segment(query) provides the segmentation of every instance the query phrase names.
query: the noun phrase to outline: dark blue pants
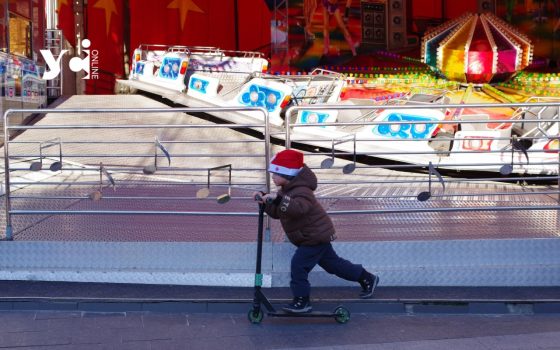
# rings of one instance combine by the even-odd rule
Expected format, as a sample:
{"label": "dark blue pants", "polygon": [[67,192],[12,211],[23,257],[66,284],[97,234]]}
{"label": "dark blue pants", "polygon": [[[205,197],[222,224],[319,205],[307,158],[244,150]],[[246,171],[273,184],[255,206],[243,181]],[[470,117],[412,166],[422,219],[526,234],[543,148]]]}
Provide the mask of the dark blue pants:
{"label": "dark blue pants", "polygon": [[327,272],[349,281],[358,281],[363,269],[362,265],[352,263],[338,256],[330,243],[314,246],[299,246],[296,250],[291,261],[291,279],[290,286],[294,297],[305,297],[310,295],[310,285],[308,279],[308,275],[317,264]]}

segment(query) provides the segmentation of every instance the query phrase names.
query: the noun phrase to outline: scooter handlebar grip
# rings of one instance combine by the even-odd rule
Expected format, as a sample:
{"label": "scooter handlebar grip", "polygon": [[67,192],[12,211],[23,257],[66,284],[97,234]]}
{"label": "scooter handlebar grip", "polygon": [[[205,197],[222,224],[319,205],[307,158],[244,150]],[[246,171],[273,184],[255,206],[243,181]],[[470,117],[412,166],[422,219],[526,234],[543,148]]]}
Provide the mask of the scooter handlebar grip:
{"label": "scooter handlebar grip", "polygon": [[[262,195],[256,194],[254,198],[255,201],[263,201],[263,199]],[[269,204],[273,202],[273,199],[269,198],[267,198],[266,201],[267,204]],[[264,196],[264,193],[263,194]]]}

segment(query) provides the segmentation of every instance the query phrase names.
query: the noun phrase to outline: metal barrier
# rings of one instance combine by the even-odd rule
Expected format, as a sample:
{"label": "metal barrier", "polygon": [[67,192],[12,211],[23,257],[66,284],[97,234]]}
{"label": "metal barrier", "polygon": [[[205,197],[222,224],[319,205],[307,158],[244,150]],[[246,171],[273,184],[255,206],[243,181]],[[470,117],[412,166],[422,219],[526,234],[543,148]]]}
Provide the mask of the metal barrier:
{"label": "metal barrier", "polygon": [[[558,151],[560,103],[539,103],[534,104],[520,103],[490,104],[384,105],[375,106],[365,105],[311,105],[290,107],[286,113],[284,136],[286,148],[290,148],[293,141],[318,147],[312,156],[331,157],[324,160],[318,170],[331,168],[335,157],[352,161],[344,167],[351,166],[352,171],[343,168],[343,174],[352,173],[357,169],[380,168],[396,170],[423,170],[430,174],[428,178],[420,180],[403,180],[399,183],[410,183],[429,187],[430,197],[455,197],[472,196],[471,192],[445,192],[445,184],[464,183],[480,183],[489,181],[546,183],[557,182],[557,188],[534,193],[539,195],[548,194],[558,195],[560,186],[560,155]],[[482,118],[478,115],[467,115],[460,120],[442,120],[426,118],[422,120],[372,120],[380,117],[376,113],[382,111],[409,113],[413,111],[438,111],[442,109],[491,108],[553,108],[556,112],[556,118],[514,119],[496,119]],[[441,207],[429,209],[408,208],[359,211],[360,214],[395,212],[463,211],[480,210],[559,210],[558,205],[544,207],[492,206],[476,208],[449,208]],[[357,117],[354,121],[320,122],[297,123],[302,112],[319,114],[328,110],[340,113],[360,111],[364,115],[374,115],[367,120]],[[435,129],[436,124],[440,127],[447,125],[461,125],[464,131],[441,138],[435,138],[429,128]],[[402,128],[428,130],[424,136],[399,139],[395,135]],[[511,130],[516,124],[532,125],[533,135],[512,135]],[[360,166],[355,163],[358,156],[375,157],[378,161],[373,165]],[[479,133],[468,133],[469,126],[474,129],[479,125],[486,127],[491,123],[499,126]],[[347,184],[360,185],[361,181],[323,181],[322,184]],[[477,176],[472,178],[460,178],[459,171],[478,171]],[[438,149],[428,145],[435,141],[446,141],[448,149]],[[478,149],[467,150],[456,147],[452,143],[475,144]],[[365,181],[371,185],[395,184],[399,181]],[[383,128],[396,130],[385,137],[374,132]],[[440,172],[458,171],[455,177],[443,179]],[[332,214],[350,214],[348,211],[331,211]],[[526,192],[522,190],[514,195],[527,196]],[[534,145],[540,143],[541,147],[527,147],[527,143]],[[432,174],[436,185],[432,194]],[[543,144],[551,144],[550,150],[545,148]],[[507,125],[507,132],[501,131]],[[540,126],[546,124],[547,130]],[[399,145],[392,148],[391,143]]]}
{"label": "metal barrier", "polygon": [[[374,142],[411,144],[410,149],[415,149],[414,143],[425,143],[435,140],[430,136],[398,140],[385,137],[360,137],[355,128],[373,128],[385,125],[392,127],[403,125],[412,128],[427,129],[427,125],[482,125],[486,125],[490,122],[502,126],[522,123],[549,126],[547,130],[541,130],[541,136],[522,137],[523,141],[533,141],[545,138],[550,141],[558,140],[558,135],[549,135],[547,131],[555,128],[558,134],[558,119],[508,120],[486,120],[464,118],[460,120],[386,121],[363,120],[355,122],[319,123],[293,123],[299,111],[349,111],[362,110],[368,114],[382,110],[434,110],[432,105],[379,106],[311,105],[290,107],[286,113],[285,146],[290,149],[296,131],[308,128],[321,131],[311,138],[312,133],[304,133],[296,140],[300,143],[325,148],[331,147],[330,152],[312,152],[307,154],[307,159],[328,156],[319,166],[310,164],[311,169],[318,171],[332,169],[335,158],[345,157],[353,160],[342,169],[347,176],[355,171],[380,168],[398,170],[424,169],[429,176],[418,179],[394,180],[390,179],[372,180],[366,176],[357,178],[354,172],[352,181],[342,180],[320,179],[320,185],[384,186],[415,184],[417,193],[402,195],[346,195],[324,196],[319,192],[319,197],[326,199],[416,199],[423,202],[430,198],[439,199],[504,195],[525,197],[551,195],[560,197],[558,188],[541,188],[528,192],[522,185],[516,190],[502,192],[472,193],[468,187],[451,192],[445,189],[446,185],[481,183],[492,181],[511,182],[541,182],[560,181],[557,170],[555,176],[545,176],[520,172],[516,174],[514,170],[524,169],[524,155],[528,163],[539,151],[523,148],[515,138],[496,134],[474,139],[479,144],[494,142],[500,143],[501,147],[483,150],[459,151],[451,149],[425,151],[400,150],[390,151],[360,150],[359,147]],[[41,154],[43,149],[55,145],[59,147],[59,162],[62,162],[62,145],[146,145],[152,143],[147,141],[68,141],[37,140],[33,141],[11,141],[4,146],[5,162],[5,196],[6,238],[12,239],[12,215],[94,214],[113,215],[197,215],[250,216],[255,214],[241,213],[166,210],[161,211],[145,210],[140,211],[128,210],[12,210],[11,205],[12,196],[10,174],[16,171],[28,171],[28,169],[10,166],[10,144],[35,145]],[[235,125],[227,124],[187,125],[159,124],[137,125],[96,124],[77,125],[41,125],[37,126],[5,125],[4,136],[12,130],[28,130],[163,129],[210,129],[227,128],[264,130],[265,160],[270,158],[270,133],[268,123],[262,124]],[[397,207],[371,210],[330,210],[330,214],[343,215],[398,213],[529,210],[559,210],[559,205],[494,205],[471,207],[458,207],[452,202],[445,206],[422,208],[398,203]],[[90,114],[117,113],[168,113],[172,112],[191,113],[221,113],[258,110],[266,121],[268,117],[265,109],[228,107],[224,108],[122,109],[71,109],[9,110],[3,115],[6,123],[9,119],[9,115],[17,112],[65,114],[69,113]],[[102,159],[153,158],[157,163],[158,154],[165,150],[164,145],[178,147],[185,145],[217,143],[209,140],[159,140],[155,137],[155,155],[145,154],[89,153],[66,154],[64,158]],[[521,104],[438,104],[436,109],[479,108],[560,108],[560,103],[547,103]],[[128,166],[100,164],[98,168],[89,165],[88,171],[100,174],[100,181],[79,182],[73,181],[71,185],[95,186],[99,183],[101,187],[105,186],[103,173],[108,174],[112,172],[133,173],[140,169]],[[499,162],[458,162],[446,163],[447,159],[456,154],[486,155],[499,153],[503,159]],[[442,169],[453,170],[477,170],[477,167],[487,167],[485,176],[473,178],[443,178],[440,173]],[[393,160],[401,156],[410,164],[358,165],[356,156],[378,157]],[[172,171],[178,174],[198,171],[207,172],[209,186],[211,168],[167,167],[165,171]],[[350,137],[329,138],[330,134],[325,131],[334,126],[340,130],[348,127]],[[256,155],[230,153],[217,153],[212,149],[212,158],[225,158]],[[555,161],[537,162],[536,166],[552,166],[556,169],[560,168],[559,156],[555,156]],[[37,157],[37,150],[30,153],[20,153],[16,157],[20,159],[32,159]],[[175,152],[174,158],[197,158],[205,154],[183,154]],[[411,157],[430,156],[439,157],[438,162],[420,158],[416,161],[410,161]],[[446,139],[451,142],[474,141],[467,137],[454,137]],[[266,169],[266,165],[262,168],[236,168],[235,171],[257,171]],[[61,186],[68,183],[42,181],[41,185]],[[36,181],[27,182],[19,180],[17,186],[37,184]],[[85,168],[81,164],[71,168],[65,166],[65,170],[80,170]],[[261,142],[253,139],[244,141],[231,140],[225,142]],[[265,175],[266,189],[270,188],[270,178]],[[148,201],[152,196],[130,197]],[[243,186],[259,186],[252,183],[238,183]],[[40,166],[45,157],[39,154]],[[125,195],[111,198],[126,199]],[[198,198],[185,196],[185,200]],[[348,146],[339,150],[338,145]],[[231,165],[230,172],[229,186],[231,186]],[[200,183],[190,183],[197,186],[204,185]]]}
{"label": "metal barrier", "polygon": [[[227,216],[256,216],[256,213],[247,212],[152,210],[32,210],[28,209],[12,210],[12,199],[48,199],[79,200],[88,199],[96,201],[102,198],[106,200],[124,199],[143,200],[157,199],[162,200],[161,196],[103,196],[103,187],[116,185],[114,176],[118,173],[153,175],[156,171],[166,174],[207,173],[207,182],[188,182],[193,186],[205,186],[209,190],[211,186],[227,186],[228,193],[220,199],[224,201],[230,200],[232,186],[258,187],[267,190],[271,187],[269,177],[264,177],[262,182],[232,183],[231,175],[232,171],[265,173],[270,156],[270,137],[268,127],[268,112],[262,108],[244,108],[181,108],[165,109],[161,108],[143,109],[73,109],[7,110],[4,114],[4,133],[6,140],[10,130],[111,130],[129,130],[152,129],[161,130],[194,129],[199,130],[238,129],[254,128],[262,131],[262,140],[242,141],[246,143],[260,143],[264,146],[256,153],[211,153],[212,158],[224,159],[248,157],[264,158],[260,167],[234,167],[229,163],[229,181],[211,182],[211,171],[218,172],[225,166],[211,167],[171,167],[171,159],[195,159],[209,155],[202,153],[194,154],[170,153],[167,148],[174,149],[188,145],[200,148],[204,144],[221,144],[215,148],[223,148],[226,143],[239,143],[238,140],[226,140],[218,138],[214,141],[202,140],[159,140],[157,135],[154,142],[118,140],[78,141],[68,141],[57,138],[53,140],[11,141],[4,143],[4,172],[6,231],[6,239],[11,240],[13,236],[12,215],[114,215]],[[264,122],[260,124],[240,125],[218,124],[127,124],[123,125],[115,124],[9,125],[9,116],[15,113],[55,113],[57,117],[76,112],[83,118],[109,113],[137,114],[148,113],[188,113],[233,112],[245,111],[260,113]],[[69,181],[65,179],[53,182],[22,181],[12,184],[11,177],[20,172],[35,172],[44,170],[43,163],[50,159],[50,172],[59,173],[63,171],[80,171],[95,176],[99,175],[99,181]],[[39,185],[44,186],[88,186],[94,190],[85,196],[13,196],[11,186]],[[154,145],[154,154],[139,153],[127,154],[118,154],[118,146]],[[136,158],[153,160],[153,165],[130,166],[124,163],[114,166],[108,164],[107,159],[129,159]],[[63,153],[63,145],[67,147],[73,145],[86,146],[85,153]],[[97,167],[69,161],[74,158],[102,160]],[[90,150],[102,146],[111,147],[113,152],[96,154]],[[13,154],[10,145],[22,146],[25,153]],[[197,193],[197,197],[166,198],[178,200],[197,200],[205,198]],[[166,158],[169,163],[167,167],[158,166],[158,157]],[[12,166],[10,159],[16,159],[27,167]],[[56,145],[54,154],[44,151]],[[161,185],[166,181],[157,181]],[[84,132],[83,137],[88,137]]]}
{"label": "metal barrier", "polygon": [[[365,139],[351,129],[368,127],[435,124],[434,121],[385,121],[363,120],[353,122],[293,124],[298,111],[320,111],[429,109],[434,106],[348,106],[314,105],[293,107],[286,112],[286,127],[282,134],[270,134],[266,110],[259,108],[39,109],[53,118],[47,123],[26,126],[9,125],[9,114],[22,111],[9,110],[4,114],[5,136],[12,130],[31,130],[5,145],[5,192],[6,238],[15,240],[8,244],[0,244],[0,254],[28,254],[26,263],[14,267],[10,257],[0,268],[0,278],[25,278],[132,282],[141,273],[141,282],[228,285],[232,271],[246,271],[243,283],[252,283],[254,267],[246,254],[253,252],[256,206],[247,194],[258,187],[269,189],[270,185],[266,170],[272,148],[271,135],[282,136],[288,149],[294,141],[306,153],[306,162],[317,174],[320,181],[317,196],[333,218],[339,234],[338,252],[381,274],[383,285],[492,285],[497,273],[506,273],[496,285],[555,285],[560,275],[560,262],[557,257],[559,196],[557,171],[547,175],[518,172],[526,165],[525,152],[532,161],[539,152],[514,144],[525,140],[557,140],[557,118],[528,120],[492,120],[498,124],[533,123],[536,129],[530,136],[515,138],[494,134],[478,141],[502,142],[503,147],[489,149],[488,154],[505,154],[499,161],[485,163],[487,175],[470,178],[445,175],[460,169],[477,169],[476,159],[453,163],[445,162],[454,154],[472,154],[478,157],[484,152],[449,149],[428,151],[413,147],[406,150],[362,150],[357,146],[371,142],[394,142],[388,138],[376,137]],[[285,286],[289,277],[289,261],[292,247],[285,243],[278,222],[273,221],[265,249],[267,285]],[[229,113],[249,110],[263,116],[264,122],[244,125],[224,124],[197,124],[164,116],[168,113]],[[111,239],[111,232],[128,226],[144,228],[156,237],[137,236],[137,232],[124,232],[126,240]],[[430,161],[383,162],[386,156],[422,156],[427,154],[440,160]],[[90,241],[79,234],[83,224],[69,217],[95,217],[88,222],[97,236]],[[136,113],[159,113],[163,122],[155,124],[152,118],[141,124],[141,117],[131,117],[123,123],[117,118]],[[328,135],[329,127],[348,127],[351,138],[338,139]],[[223,129],[258,130],[247,137],[216,134]],[[488,124],[487,120],[465,119],[459,120],[438,120],[437,124]],[[69,233],[35,238],[39,226]],[[314,285],[339,285],[317,270]],[[70,114],[80,115],[84,123],[56,122],[56,118]],[[201,260],[217,280],[209,282],[199,275]],[[438,105],[436,109],[480,107],[489,105]],[[558,153],[551,153],[557,158],[540,164],[558,170]],[[185,231],[190,237],[172,237],[165,230]],[[209,201],[205,196],[218,186],[220,196]],[[68,263],[53,263],[54,258],[69,253]],[[408,143],[432,141],[433,136],[401,141]],[[223,194],[236,205],[220,208]],[[62,138],[51,131],[81,131]],[[107,113],[114,115],[95,123],[87,122]],[[558,103],[540,103],[529,105],[558,108]],[[473,281],[465,271],[478,271],[480,277]],[[315,128],[319,133],[297,133],[304,128]],[[524,104],[500,104],[499,107],[528,107]],[[236,232],[243,232],[242,240],[231,239]],[[453,142],[466,141],[468,137],[453,137]],[[54,181],[36,174],[56,175]],[[185,271],[191,271],[192,279],[184,280]],[[45,261],[35,262],[38,250]],[[49,270],[36,276],[34,268]],[[191,130],[188,139],[178,133]],[[19,174],[38,175],[27,179]],[[18,223],[24,229],[13,232]],[[206,223],[190,218],[203,217]],[[28,217],[36,218],[32,223],[26,222]],[[251,218],[246,223],[236,219]],[[150,218],[162,216],[158,222]]]}

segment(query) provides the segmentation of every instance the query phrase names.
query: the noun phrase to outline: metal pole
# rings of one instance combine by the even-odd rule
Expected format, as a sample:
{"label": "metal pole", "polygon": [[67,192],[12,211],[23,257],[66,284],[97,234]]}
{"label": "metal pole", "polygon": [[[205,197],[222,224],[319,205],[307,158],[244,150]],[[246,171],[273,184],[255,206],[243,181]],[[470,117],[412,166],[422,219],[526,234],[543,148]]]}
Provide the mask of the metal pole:
{"label": "metal pole", "polygon": [[268,111],[263,110],[263,112],[265,112],[264,137],[265,135],[265,164],[266,188],[267,192],[271,191],[270,190],[270,179],[267,173],[268,165],[270,161],[271,144],[270,137],[269,116]]}
{"label": "metal pole", "polygon": [[[3,13],[6,23],[3,25],[5,25],[5,29],[6,33],[10,33],[9,8],[7,1],[4,1],[4,15]],[[10,46],[10,35],[7,35],[3,33],[1,34],[5,35],[7,52],[10,53],[11,53]]]}
{"label": "metal pole", "polygon": [[[270,182],[270,177],[267,170],[270,159],[271,146],[270,137],[269,114],[267,110],[263,110],[265,119],[264,127],[265,145],[265,165],[264,172],[266,187],[266,192],[269,193],[271,189]],[[271,222],[271,218],[267,215],[266,224],[266,240],[271,242],[270,230]]]}
{"label": "metal pole", "polygon": [[286,149],[291,147],[290,134],[290,123],[292,112],[297,107],[293,106],[287,109],[285,116],[285,145]]}
{"label": "metal pole", "polygon": [[8,116],[13,110],[9,109],[3,114],[4,136],[4,155],[5,177],[4,189],[5,193],[5,205],[6,227],[5,235],[7,240],[13,240],[13,235],[12,222],[10,214],[11,207],[10,194],[9,158],[8,157],[9,153],[8,151],[9,147],[8,124]]}
{"label": "metal pole", "polygon": [[[557,138],[558,137],[557,141],[558,143],[558,176],[559,174],[558,181],[558,187],[560,191],[560,129],[556,129],[558,130]],[[557,115],[559,119],[560,117],[560,106],[558,106],[557,111]],[[558,202],[560,205],[560,194],[559,192],[558,198]],[[558,121],[557,120],[557,125],[560,126]]]}
{"label": "metal pole", "polygon": [[56,29],[57,27],[58,21],[56,12],[57,6],[57,0],[45,0],[46,18],[47,23],[46,24],[46,28],[49,29]]}

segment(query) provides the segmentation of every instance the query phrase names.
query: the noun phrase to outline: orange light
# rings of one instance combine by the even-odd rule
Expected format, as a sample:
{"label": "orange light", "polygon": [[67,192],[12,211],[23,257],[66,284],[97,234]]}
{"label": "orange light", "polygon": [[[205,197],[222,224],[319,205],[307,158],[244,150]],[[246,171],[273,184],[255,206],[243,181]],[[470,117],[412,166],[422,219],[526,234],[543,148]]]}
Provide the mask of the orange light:
{"label": "orange light", "polygon": [[343,99],[345,96],[347,91],[347,87],[346,86],[342,88],[341,91],[340,95],[340,99]]}
{"label": "orange light", "polygon": [[282,102],[280,107],[282,108],[282,109],[288,105],[291,99],[291,95],[287,95]]}
{"label": "orange light", "polygon": [[261,72],[264,73],[266,73],[268,70],[268,62],[265,62],[262,67],[262,68]]}
{"label": "orange light", "polygon": [[135,56],[135,60],[136,62],[140,61],[141,57],[141,56],[138,52]]}
{"label": "orange light", "polygon": [[550,140],[543,148],[544,152],[551,153],[557,153],[559,152],[559,148],[560,142],[558,139],[552,139],[554,140]]}
{"label": "orange light", "polygon": [[188,65],[188,61],[182,61],[180,72],[181,75],[184,75],[187,69]]}

